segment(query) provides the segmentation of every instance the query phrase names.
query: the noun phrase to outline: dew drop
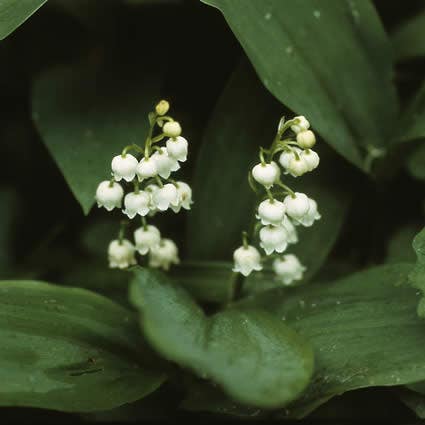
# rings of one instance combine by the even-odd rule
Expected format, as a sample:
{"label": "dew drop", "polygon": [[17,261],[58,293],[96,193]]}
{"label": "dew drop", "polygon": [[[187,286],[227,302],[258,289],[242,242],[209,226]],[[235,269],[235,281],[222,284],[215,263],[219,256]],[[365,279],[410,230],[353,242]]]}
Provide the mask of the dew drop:
{"label": "dew drop", "polygon": [[272,14],[269,12],[268,12],[264,15],[264,19],[266,20],[270,20],[272,18]]}
{"label": "dew drop", "polygon": [[315,10],[313,13],[313,14],[316,19],[320,19],[321,15],[321,12],[319,10]]}
{"label": "dew drop", "polygon": [[286,53],[288,54],[292,54],[293,50],[293,47],[291,46],[287,46],[286,49]]}

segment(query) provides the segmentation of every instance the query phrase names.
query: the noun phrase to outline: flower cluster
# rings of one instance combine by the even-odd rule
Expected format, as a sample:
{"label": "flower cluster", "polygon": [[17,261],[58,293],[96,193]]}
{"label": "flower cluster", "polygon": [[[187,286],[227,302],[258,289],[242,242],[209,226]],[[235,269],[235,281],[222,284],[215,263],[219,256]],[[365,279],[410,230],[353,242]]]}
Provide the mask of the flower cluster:
{"label": "flower cluster", "polygon": [[[192,202],[192,189],[186,182],[170,180],[170,174],[180,169],[180,163],[187,161],[188,143],[186,139],[181,136],[182,130],[180,124],[170,116],[166,115],[169,109],[168,101],[162,100],[156,105],[155,110],[149,114],[150,129],[143,148],[136,144],[126,146],[119,155],[114,156],[111,162],[112,178],[101,182],[98,186],[95,197],[98,207],[104,207],[107,211],[111,211],[115,208],[122,209],[122,213],[131,220],[139,216],[143,225],[134,231],[134,244],[123,237],[125,228],[128,223],[123,221],[118,238],[110,243],[108,249],[109,264],[111,268],[126,268],[136,263],[136,252],[143,256],[149,255],[149,266],[168,270],[171,264],[179,264],[178,249],[173,241],[162,237],[158,228],[147,223],[147,217],[153,217],[156,213],[171,210],[177,213],[182,209],[190,210]],[[125,194],[124,187],[127,182],[132,184],[132,190]],[[155,137],[154,133],[157,128],[161,130]],[[165,146],[158,145],[165,140]],[[141,158],[137,158],[137,154],[141,154]],[[132,150],[136,155],[129,154]]]}
{"label": "flower cluster", "polygon": [[[274,258],[272,266],[277,277],[284,285],[289,285],[295,281],[302,279],[305,268],[294,254],[279,255],[286,251],[289,245],[298,242],[298,238],[296,226],[311,227],[316,220],[321,219],[316,201],[310,198],[306,194],[293,191],[281,181],[281,174],[289,174],[294,177],[298,177],[315,169],[319,164],[319,155],[311,149],[316,143],[315,134],[309,129],[310,125],[305,116],[299,116],[285,122],[284,117],[280,121],[276,136],[270,149],[261,148],[259,153],[260,161],[249,174],[249,181],[252,188],[257,192],[256,183],[261,185],[265,192],[265,198],[258,204],[256,217],[258,221],[254,231],[254,236],[258,235],[260,247],[264,250],[266,257],[262,259],[259,250],[248,243],[247,233],[243,232],[243,245],[234,251],[234,271],[247,276],[253,271],[262,271],[264,259]],[[287,138],[283,138],[286,132],[291,132]],[[273,160],[279,154],[278,162]]]}

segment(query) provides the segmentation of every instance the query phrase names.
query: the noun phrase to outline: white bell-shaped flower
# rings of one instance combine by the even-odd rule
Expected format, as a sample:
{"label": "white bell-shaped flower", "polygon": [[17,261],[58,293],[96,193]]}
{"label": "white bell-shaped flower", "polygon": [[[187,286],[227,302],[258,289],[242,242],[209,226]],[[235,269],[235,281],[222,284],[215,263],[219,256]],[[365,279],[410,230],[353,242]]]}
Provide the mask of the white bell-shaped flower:
{"label": "white bell-shaped flower", "polygon": [[137,229],[134,233],[134,237],[136,249],[141,255],[145,255],[151,250],[158,246],[161,240],[160,232],[156,226],[150,225],[145,226],[147,227],[143,226]]}
{"label": "white bell-shaped flower", "polygon": [[179,264],[180,262],[178,255],[178,249],[176,245],[172,240],[168,239],[162,239],[160,243],[156,247],[151,250],[149,258],[149,266],[156,268],[161,268],[168,271],[172,264]]}
{"label": "white bell-shaped flower", "polygon": [[145,187],[145,192],[149,193],[150,195],[150,202],[149,207],[150,209],[149,216],[154,216],[158,210],[153,200],[153,195],[159,188],[159,186],[155,184],[150,184]]}
{"label": "white bell-shaped flower", "polygon": [[306,227],[309,227],[313,225],[314,221],[318,220],[322,217],[318,211],[317,205],[316,201],[310,198],[308,198],[309,205],[309,209],[308,211],[302,218],[298,219],[298,222],[302,225]]}
{"label": "white bell-shaped flower", "polygon": [[301,176],[307,172],[310,171],[309,166],[302,155],[302,154],[297,157],[294,157],[290,162],[288,167],[288,171],[293,177],[297,177]]}
{"label": "white bell-shaped flower", "polygon": [[304,193],[295,192],[295,195],[287,195],[284,200],[284,204],[286,208],[286,213],[292,218],[298,221],[302,219],[308,212],[310,207],[309,199]]}
{"label": "white bell-shaped flower", "polygon": [[169,156],[181,162],[185,162],[187,160],[188,150],[188,142],[184,137],[180,136],[179,137],[167,139],[166,146]]}
{"label": "white bell-shaped flower", "polygon": [[276,226],[281,224],[285,216],[285,207],[283,203],[275,199],[273,200],[268,199],[261,202],[258,207],[258,213],[256,216],[257,219],[260,219],[263,225],[276,225]]}
{"label": "white bell-shaped flower", "polygon": [[131,220],[138,214],[141,216],[145,216],[150,212],[151,195],[147,192],[143,191],[139,191],[138,193],[134,192],[128,193],[124,198],[124,207],[123,213],[127,215]]}
{"label": "white bell-shaped flower", "polygon": [[309,149],[302,151],[301,157],[307,166],[308,167],[308,171],[311,171],[318,167],[320,160],[319,155],[314,151],[310,149]]}
{"label": "white bell-shaped flower", "polygon": [[248,276],[253,270],[258,271],[262,270],[261,260],[261,256],[259,252],[255,247],[249,245],[245,247],[242,246],[235,250],[233,256],[234,260],[234,264],[233,271],[240,273],[245,276]]}
{"label": "white bell-shaped flower", "polygon": [[285,229],[287,233],[288,237],[287,242],[288,240],[288,244],[293,244],[298,242],[298,236],[296,228],[290,219],[285,215],[285,216],[282,222],[282,225]]}
{"label": "white bell-shaped flower", "polygon": [[302,150],[296,147],[292,147],[291,150],[285,150],[281,153],[279,158],[279,162],[284,169],[284,173],[287,174],[290,172],[288,170],[290,162],[292,160],[297,156],[294,154],[300,155],[302,151]]}
{"label": "white bell-shaped flower", "polygon": [[116,181],[123,179],[128,182],[132,181],[135,177],[136,173],[136,169],[138,164],[138,160],[132,155],[127,153],[123,155],[118,155],[113,158],[111,164],[113,175]]}
{"label": "white bell-shaped flower", "polygon": [[114,240],[110,242],[108,249],[108,253],[109,267],[123,269],[128,267],[137,263],[135,257],[135,249],[133,245],[130,241],[124,239],[122,240]]}
{"label": "white bell-shaped flower", "polygon": [[168,183],[158,189],[152,194],[152,198],[153,204],[158,210],[163,211],[167,210],[171,206],[177,207],[179,203],[179,197],[177,189],[174,184]]}
{"label": "white bell-shaped flower", "polygon": [[136,171],[139,181],[142,181],[149,178],[155,177],[158,173],[156,162],[152,157],[148,158],[143,157],[137,166]]}
{"label": "white bell-shaped flower", "polygon": [[310,130],[305,130],[297,133],[297,137],[296,137],[298,145],[302,148],[304,149],[308,149],[312,148],[315,144],[316,142],[316,138],[314,133]]}
{"label": "white bell-shaped flower", "polygon": [[297,121],[292,125],[291,126],[291,130],[295,132],[295,133],[299,133],[299,132],[308,130],[310,128],[310,124],[308,120],[303,116],[298,116],[293,119]]}
{"label": "white bell-shaped flower", "polygon": [[167,149],[161,146],[160,151],[156,151],[151,158],[155,161],[157,172],[163,179],[168,179],[171,173],[178,170],[180,166],[177,160],[169,156]]}
{"label": "white bell-shaped flower", "polygon": [[288,243],[288,236],[286,231],[283,226],[266,226],[261,229],[259,233],[260,241],[260,245],[268,256],[274,252],[282,253],[286,250]]}
{"label": "white bell-shaped flower", "polygon": [[179,182],[176,182],[176,186],[178,195],[178,202],[177,206],[175,206],[171,205],[171,209],[176,213],[177,213],[183,208],[187,210],[191,210],[192,198],[192,190],[190,186],[186,183],[181,181],[177,181]]}
{"label": "white bell-shaped flower", "polygon": [[163,132],[166,136],[171,138],[175,138],[180,136],[182,131],[180,124],[176,121],[172,121],[170,122],[166,122],[163,127]]}
{"label": "white bell-shaped flower", "polygon": [[121,208],[122,200],[124,195],[124,191],[120,184],[114,182],[106,181],[102,181],[97,188],[95,198],[97,202],[98,207],[104,207],[106,210],[110,211],[116,208]]}
{"label": "white bell-shaped flower", "polygon": [[267,188],[272,187],[275,182],[279,179],[280,175],[280,169],[278,165],[273,161],[265,164],[260,163],[254,166],[252,170],[252,175],[255,180],[259,183],[263,185]]}
{"label": "white bell-shaped flower", "polygon": [[286,285],[290,285],[294,281],[301,280],[306,269],[300,262],[296,256],[292,254],[285,254],[282,258],[276,259],[273,263],[273,269],[276,274],[277,279]]}

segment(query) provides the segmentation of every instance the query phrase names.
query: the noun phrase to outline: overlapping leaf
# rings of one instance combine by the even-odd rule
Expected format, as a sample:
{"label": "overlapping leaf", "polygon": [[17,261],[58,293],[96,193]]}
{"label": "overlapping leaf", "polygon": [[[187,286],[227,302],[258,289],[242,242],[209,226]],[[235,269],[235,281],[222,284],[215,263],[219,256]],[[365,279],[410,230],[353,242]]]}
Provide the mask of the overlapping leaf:
{"label": "overlapping leaf", "polygon": [[85,290],[59,287],[45,283],[33,281],[1,281],[0,286],[0,382],[0,406],[27,406],[74,412],[110,409],[139,399],[155,390],[164,380],[163,374],[146,366],[148,350],[143,351],[143,345],[134,314],[103,297]]}
{"label": "overlapping leaf", "polygon": [[141,326],[147,339],[160,354],[171,360],[205,378],[211,379],[233,397],[243,403],[268,408],[284,405],[298,397],[309,382],[313,367],[312,353],[308,344],[280,320],[263,311],[256,309],[230,310],[221,312],[207,318],[202,311],[182,288],[167,280],[164,275],[146,270],[137,269],[130,291],[130,298],[141,313]]}

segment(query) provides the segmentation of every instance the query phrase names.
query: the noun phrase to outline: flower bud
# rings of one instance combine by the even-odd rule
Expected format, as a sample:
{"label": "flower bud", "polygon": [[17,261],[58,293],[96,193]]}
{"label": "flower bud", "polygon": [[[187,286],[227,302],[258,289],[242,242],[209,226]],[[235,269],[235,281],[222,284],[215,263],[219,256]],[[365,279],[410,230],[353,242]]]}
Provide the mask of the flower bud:
{"label": "flower bud", "polygon": [[128,193],[124,198],[124,204],[125,208],[122,213],[126,214],[131,220],[138,214],[141,216],[145,216],[149,213],[150,207],[151,198],[150,194],[144,191],[139,191],[138,193],[134,192]]}
{"label": "flower bud", "polygon": [[316,141],[315,134],[310,130],[305,130],[297,133],[297,137],[296,137],[298,145],[302,148],[305,149],[309,149],[313,147],[315,145]]}
{"label": "flower bud", "polygon": [[96,191],[95,199],[96,199],[98,207],[103,207],[107,210],[110,211],[116,208],[120,208],[122,203],[122,199],[124,195],[124,191],[120,184],[114,182],[106,181],[102,181],[99,185]]}
{"label": "flower bud", "polygon": [[170,157],[166,148],[162,146],[159,151],[157,151],[153,154],[151,158],[155,161],[157,172],[162,178],[168,179],[171,173],[178,170],[180,166],[176,159]]}
{"label": "flower bud", "polygon": [[143,226],[137,229],[134,233],[134,237],[136,248],[140,255],[145,255],[151,250],[159,245],[161,238],[160,232],[157,227],[152,225],[148,225],[145,227]]}
{"label": "flower bud", "polygon": [[163,128],[163,132],[166,136],[171,138],[175,138],[180,136],[182,131],[180,124],[176,121],[169,121],[164,124]]}
{"label": "flower bud", "polygon": [[137,159],[131,154],[126,154],[124,155],[118,155],[113,158],[111,164],[113,174],[116,181],[123,179],[128,182],[132,181],[135,177],[136,173],[136,170],[138,163]]}
{"label": "flower bud", "polygon": [[234,251],[233,258],[234,256],[234,266],[233,271],[238,272],[247,277],[253,270],[258,271],[262,270],[261,257],[259,252],[254,246],[249,245],[246,247],[242,246]]}
{"label": "flower bud", "polygon": [[314,151],[310,149],[307,149],[302,152],[301,156],[308,168],[308,171],[311,171],[315,169],[319,165],[320,161],[319,155]]}
{"label": "flower bud", "polygon": [[260,241],[260,245],[265,251],[267,255],[269,255],[276,251],[276,252],[281,253],[287,248],[288,242],[288,236],[285,228],[278,226],[266,226],[261,229],[259,233]]}
{"label": "flower bud", "polygon": [[139,162],[137,166],[136,171],[139,181],[142,181],[149,178],[154,177],[158,174],[157,166],[155,160],[151,157],[149,158],[142,158],[140,162]]}
{"label": "flower bud", "polygon": [[283,203],[275,199],[273,201],[268,199],[261,202],[258,207],[258,213],[256,217],[261,220],[262,225],[280,225],[285,217],[285,207]]}
{"label": "flower bud", "polygon": [[159,245],[152,249],[150,253],[149,262],[149,266],[156,268],[161,268],[165,270],[169,270],[171,264],[179,264],[180,262],[178,255],[178,248],[172,240],[168,239],[162,239]]}
{"label": "flower bud", "polygon": [[179,203],[179,198],[178,194],[177,189],[174,184],[169,183],[158,189],[152,194],[152,198],[153,204],[158,210],[163,211],[167,210],[171,206],[177,207]]}
{"label": "flower bud", "polygon": [[177,183],[176,181],[176,185],[178,196],[178,202],[177,206],[175,206],[171,205],[171,209],[176,213],[177,213],[183,208],[187,210],[191,210],[192,198],[192,189],[187,183],[179,181]]}
{"label": "flower bud", "polygon": [[290,161],[288,169],[289,173],[294,177],[298,177],[303,175],[304,174],[309,171],[309,167],[307,163],[302,156],[297,157],[299,158],[294,158]]}
{"label": "flower bud", "polygon": [[135,257],[135,249],[133,245],[129,240],[123,239],[122,241],[116,240],[111,241],[108,248],[108,253],[109,267],[123,269],[128,267],[137,263]]}
{"label": "flower bud", "polygon": [[169,156],[181,162],[185,162],[187,160],[188,148],[188,143],[186,139],[180,136],[175,138],[171,138],[167,140],[166,145]]}
{"label": "flower bud", "polygon": [[168,111],[170,106],[168,101],[164,100],[162,100],[155,106],[155,110],[158,115],[161,116],[165,115]]}
{"label": "flower bud", "polygon": [[298,116],[294,118],[295,122],[295,124],[291,125],[291,130],[295,132],[295,133],[299,133],[299,132],[308,130],[310,126],[310,124],[308,120],[303,116]]}
{"label": "flower bud", "polygon": [[296,256],[292,254],[285,254],[282,258],[276,259],[273,263],[273,269],[277,276],[277,279],[281,281],[286,285],[290,285],[294,281],[302,279],[304,271],[307,269],[301,264]]}
{"label": "flower bud", "polygon": [[287,195],[284,200],[284,204],[286,208],[286,213],[292,218],[298,221],[304,217],[308,213],[310,206],[309,199],[306,195],[302,193],[297,192],[293,195]]}
{"label": "flower bud", "polygon": [[272,187],[275,182],[279,179],[280,175],[280,170],[277,164],[273,161],[265,164],[260,163],[254,166],[252,170],[252,175],[255,180],[259,183],[263,185],[267,188]]}

